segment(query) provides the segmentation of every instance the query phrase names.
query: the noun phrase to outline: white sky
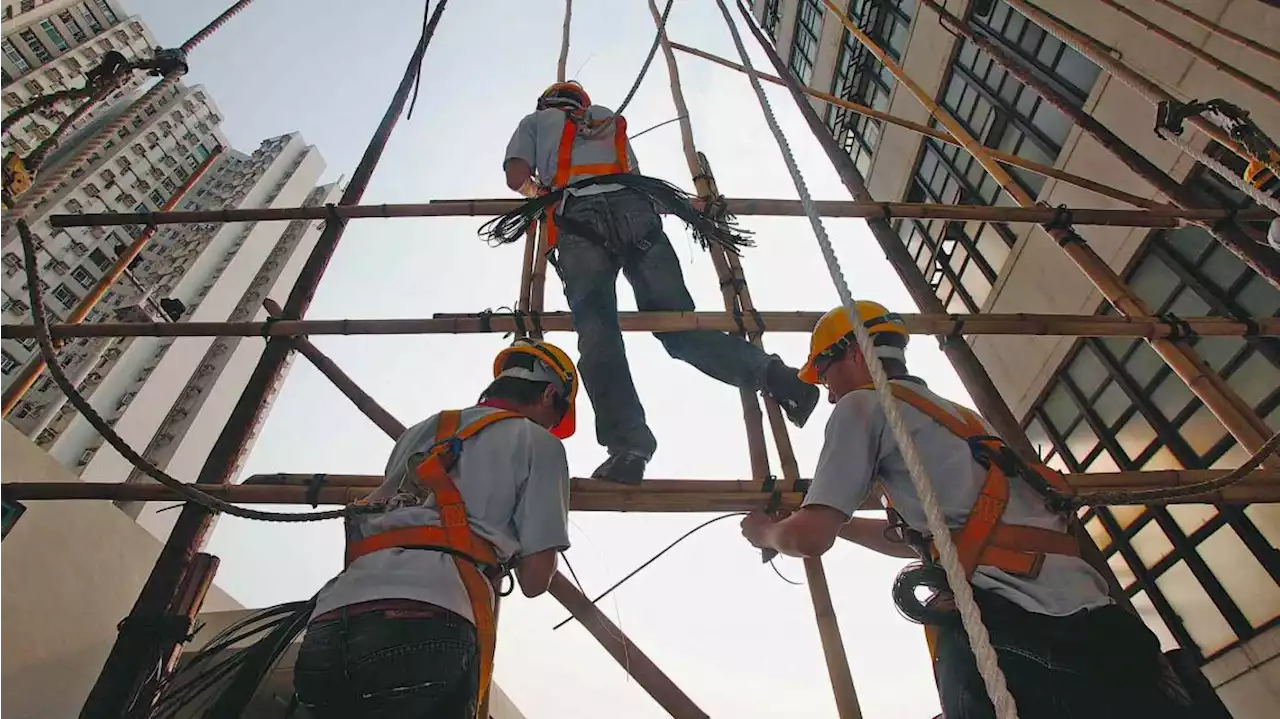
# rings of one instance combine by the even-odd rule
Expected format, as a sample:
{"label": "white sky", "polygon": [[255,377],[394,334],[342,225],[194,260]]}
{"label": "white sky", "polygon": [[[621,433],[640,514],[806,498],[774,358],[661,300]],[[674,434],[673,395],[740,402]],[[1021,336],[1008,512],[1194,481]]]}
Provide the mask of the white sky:
{"label": "white sky", "polygon": [[[604,610],[709,715],[739,717],[836,716],[807,589],[782,583],[741,538],[734,518],[696,534],[602,603]],[[189,83],[204,83],[227,118],[223,126],[236,148],[250,152],[265,137],[298,130],[329,162],[326,181],[351,173],[393,90],[420,32],[421,0],[306,3],[259,0],[192,53]],[[502,152],[515,124],[554,76],[563,8],[561,1],[454,0],[446,10],[427,57],[415,116],[399,124],[363,201],[369,203],[508,196],[501,174]],[[513,304],[519,285],[521,246],[491,249],[474,235],[482,217],[353,221],[334,257],[308,317],[423,317],[438,312],[472,312]],[[566,613],[552,598],[512,597],[503,604],[495,678],[530,719],[541,717],[661,717],[666,715],[580,627],[550,630]],[[865,717],[932,717],[938,709],[921,628],[899,617],[888,595],[899,562],[843,543],[823,559]],[[633,374],[660,446],[647,474],[655,478],[747,478],[749,466],[737,392],[668,357],[650,335],[627,336]],[[500,335],[318,338],[314,341],[401,421],[411,424],[441,409],[469,405],[489,379],[491,357],[507,342]],[[380,472],[392,444],[304,360],[297,359],[244,472]],[[722,192],[731,197],[796,197],[745,76],[684,55],[678,57],[698,147],[711,159]],[[208,549],[223,558],[217,583],[253,608],[306,597],[341,568],[341,526],[335,522],[304,526],[255,523],[224,517]],[[600,105],[615,106],[631,85],[655,32],[644,0],[595,1],[576,3],[569,67]],[[769,310],[824,310],[839,302],[804,218],[743,218],[760,244],[743,257],[756,306]],[[709,515],[574,513],[569,558],[592,596]],[[915,309],[861,220],[826,221],[855,296],[873,298],[907,312]],[[786,92],[775,88],[769,94],[816,198],[849,199]],[[176,45],[226,6],[228,0],[124,0],[166,46]],[[673,39],[729,57],[737,57],[714,1],[679,0],[668,25]],[[643,171],[690,188],[675,123],[635,141]],[[676,222],[666,228],[685,264],[686,279],[701,310],[721,308],[713,266]],[[661,55],[626,114],[635,131],[675,117]],[[933,340],[919,337],[908,350],[911,367],[946,397],[969,400]],[[579,402],[580,432],[566,443],[573,474],[585,477],[606,454],[595,444],[591,406],[584,395]],[[812,473],[829,407],[824,402],[805,430],[791,432],[803,475]],[[767,347],[795,365],[803,361],[808,339],[800,334],[766,334]],[[557,280],[547,280],[547,310],[567,309]],[[777,564],[790,578],[804,579],[800,562],[783,559]],[[757,68],[770,65],[743,27]],[[621,309],[635,309],[625,281],[619,285]],[[572,334],[549,335],[576,356]]]}

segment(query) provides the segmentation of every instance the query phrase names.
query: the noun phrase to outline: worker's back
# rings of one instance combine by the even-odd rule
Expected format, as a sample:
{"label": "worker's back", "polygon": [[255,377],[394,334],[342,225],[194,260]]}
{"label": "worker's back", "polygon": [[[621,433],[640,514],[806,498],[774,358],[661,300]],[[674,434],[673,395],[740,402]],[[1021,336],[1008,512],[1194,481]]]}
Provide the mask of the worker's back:
{"label": "worker's back", "polygon": [[[500,561],[569,545],[563,522],[549,522],[548,517],[567,517],[569,492],[567,460],[562,443],[543,428],[523,417],[496,422],[465,442],[458,463],[450,473],[464,501],[472,531],[492,545]],[[472,619],[470,602],[451,555],[436,551],[390,548],[360,557],[319,593],[315,616],[352,604],[384,598],[410,599],[435,604]],[[406,430],[395,445],[387,464],[384,483],[368,498],[374,504],[394,497],[403,480],[414,481],[415,459],[434,445],[438,414]],[[409,506],[378,513],[358,514],[351,521],[356,532],[365,537],[392,529],[441,523],[433,501],[425,505]],[[462,411],[460,429],[497,409],[473,406]]]}
{"label": "worker's back", "polygon": [[[547,108],[527,115],[520,121],[508,147],[505,157],[534,157],[533,165],[541,184],[550,186],[559,166],[558,157],[568,114],[561,109]],[[615,115],[610,109],[598,105],[590,105],[583,118],[574,124],[574,135],[571,161],[573,165],[605,165],[616,162],[617,156]],[[618,185],[599,185],[575,191],[575,195],[618,189]],[[637,161],[627,142],[628,167],[632,173],[639,173]],[[602,173],[581,173],[574,178],[580,179]]]}
{"label": "worker's back", "polygon": [[[827,426],[827,441],[814,476],[855,474],[849,481],[816,481],[805,501],[844,509],[852,503],[861,503],[875,478],[879,478],[894,508],[912,528],[927,535],[929,527],[900,449],[887,423],[881,403],[874,389],[848,392],[838,403]],[[1109,603],[1104,580],[1080,558],[1048,554],[1036,579],[1017,577],[988,566],[980,566],[972,579],[976,587],[990,590],[1028,610],[1051,615],[1063,615]],[[962,527],[986,477],[986,470],[974,460],[968,443],[922,412],[902,401],[897,404],[932,481],[949,526],[954,530]],[[1010,483],[1010,500],[1001,522],[1066,531],[1066,520],[1046,507],[1043,498],[1024,482],[1014,478]],[[904,387],[961,419],[954,404],[930,391],[921,381],[893,380]],[[857,496],[829,496],[833,488],[839,493],[861,493]],[[997,434],[987,425],[988,434]]]}

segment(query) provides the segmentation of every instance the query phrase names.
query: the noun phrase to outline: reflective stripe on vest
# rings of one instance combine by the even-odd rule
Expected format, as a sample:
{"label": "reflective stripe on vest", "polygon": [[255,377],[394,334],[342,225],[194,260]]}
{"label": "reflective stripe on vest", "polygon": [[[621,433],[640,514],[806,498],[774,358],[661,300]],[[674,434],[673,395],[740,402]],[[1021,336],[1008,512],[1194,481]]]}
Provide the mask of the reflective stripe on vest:
{"label": "reflective stripe on vest", "polygon": [[[970,578],[978,566],[991,566],[1011,574],[1032,578],[1038,575],[1046,553],[1079,557],[1079,546],[1072,534],[1036,527],[1007,524],[1001,521],[1009,503],[1009,476],[992,461],[984,482],[962,528],[951,532],[961,563]],[[890,387],[895,398],[906,403],[940,424],[957,437],[971,443],[978,442],[993,450],[1004,449],[1003,441],[990,435],[980,418],[969,409],[957,406],[960,418],[905,386],[891,383]],[[1059,491],[1070,492],[1069,486],[1059,474],[1042,465],[1032,464],[1029,469],[1038,473]],[[937,556],[936,545],[931,544],[932,553]]]}
{"label": "reflective stripe on vest", "polygon": [[389,548],[434,549],[450,554],[466,590],[474,619],[480,651],[480,681],[477,707],[483,705],[490,684],[496,640],[496,615],[490,596],[491,585],[480,569],[480,565],[495,567],[499,564],[494,547],[471,530],[464,501],[449,473],[460,458],[463,442],[497,422],[524,416],[516,412],[500,411],[483,416],[459,431],[461,411],[451,410],[440,413],[434,443],[416,469],[416,475],[422,487],[435,495],[441,525],[414,526],[389,530],[348,542],[346,550],[347,565],[368,554]]}
{"label": "reflective stripe on vest", "polygon": [[[613,116],[615,158],[613,162],[601,163],[572,164],[573,147],[578,133],[578,122],[567,116],[562,131],[557,152],[557,168],[551,183],[552,190],[563,189],[575,180],[586,177],[629,172],[629,160],[627,150],[626,119],[620,116]],[[558,240],[558,229],[555,222],[555,212],[549,212],[546,219],[547,227],[547,250],[554,248]]]}

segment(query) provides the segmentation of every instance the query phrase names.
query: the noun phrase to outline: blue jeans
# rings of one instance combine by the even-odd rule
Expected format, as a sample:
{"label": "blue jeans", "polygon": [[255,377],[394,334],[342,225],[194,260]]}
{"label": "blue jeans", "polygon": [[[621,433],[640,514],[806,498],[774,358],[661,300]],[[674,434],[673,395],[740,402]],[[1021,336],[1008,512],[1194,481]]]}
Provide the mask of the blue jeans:
{"label": "blue jeans", "polygon": [[[563,212],[573,223],[590,228],[594,237],[576,236],[563,222],[559,227],[556,263],[578,335],[579,369],[595,413],[597,441],[612,453],[633,452],[648,457],[656,451],[656,440],[646,423],[644,410],[633,383],[618,322],[616,282],[620,270],[631,284],[640,311],[693,311],[696,307],[685,285],[678,258],[662,228],[660,218],[647,198],[628,189],[581,197],[570,197]],[[715,380],[753,391],[760,388],[771,356],[742,338],[719,331],[654,332],[672,357],[687,362]]]}
{"label": "blue jeans", "polygon": [[[1159,717],[1163,719],[1188,719],[1191,711],[1175,703],[1162,692],[1159,642],[1140,620],[1115,604],[1062,617],[1053,617],[1029,612],[993,594],[978,591],[980,609],[1020,716],[1026,719],[1133,719],[1137,717]],[[968,637],[957,619],[939,628],[935,667],[944,719],[994,719],[995,714],[973,656]]]}
{"label": "blue jeans", "polygon": [[378,611],[313,622],[308,628],[295,663],[294,680],[296,696],[314,719],[474,719],[479,679],[479,653],[474,626],[468,620],[448,610],[425,603],[416,611]]}

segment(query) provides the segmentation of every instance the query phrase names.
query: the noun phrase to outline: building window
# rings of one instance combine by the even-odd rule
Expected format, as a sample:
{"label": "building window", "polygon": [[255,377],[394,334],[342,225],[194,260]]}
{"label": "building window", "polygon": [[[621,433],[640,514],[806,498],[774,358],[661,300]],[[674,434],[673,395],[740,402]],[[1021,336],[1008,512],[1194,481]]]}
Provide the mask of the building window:
{"label": "building window", "polygon": [[75,267],[70,276],[86,290],[91,288],[95,285],[97,281],[93,274],[90,273],[89,270],[82,265]]}
{"label": "building window", "polygon": [[808,84],[811,78],[816,56],[823,18],[823,6],[821,0],[800,0],[788,65],[792,73],[804,84]]}
{"label": "building window", "polygon": [[[1280,516],[1271,505],[1174,504],[1165,506],[1118,506],[1094,508],[1083,514],[1084,523],[1140,611],[1168,648],[1182,646],[1208,659],[1280,622],[1280,571],[1277,567],[1275,545],[1280,536]],[[1062,471],[1083,472],[1133,470],[1235,468],[1247,456],[1218,421],[1143,341],[1127,338],[1081,339],[1027,418],[1026,431],[1049,464]],[[1187,227],[1155,234],[1127,274],[1127,282],[1155,314],[1271,317],[1280,315],[1280,293],[1199,228]],[[1280,427],[1280,342],[1273,338],[1205,337],[1191,340],[1202,357],[1274,430]],[[1204,173],[1193,180],[1208,192],[1241,205],[1239,196]]]}
{"label": "building window", "polygon": [[87,4],[81,3],[77,8],[86,24],[95,34],[102,32],[103,28],[96,16],[94,16]]}
{"label": "building window", "polygon": [[94,0],[95,3],[99,11],[107,21],[109,25],[113,25],[118,24],[119,21],[113,10],[110,7],[104,0]]}
{"label": "building window", "polygon": [[69,45],[58,29],[48,20],[43,20],[38,24],[59,51],[65,51],[69,49]]}
{"label": "building window", "polygon": [[16,501],[3,500],[3,509],[2,524],[0,524],[0,539],[6,536],[18,520],[26,510],[25,506]]}
{"label": "building window", "polygon": [[[112,267],[114,263],[112,259],[100,249],[96,248],[89,253],[89,259],[100,271],[105,271]],[[119,243],[118,239],[113,237],[112,239]]]}
{"label": "building window", "polygon": [[8,39],[4,39],[0,45],[2,47],[5,58],[14,65],[16,71],[20,74],[24,74],[30,70],[30,66],[24,56],[19,53],[13,43]]}
{"label": "building window", "polygon": [[4,374],[8,374],[17,369],[20,363],[6,351],[0,349],[0,355],[3,355],[0,359],[0,368]]}
{"label": "building window", "polygon": [[53,290],[52,295],[56,299],[67,309],[74,307],[79,300],[79,296],[64,283]]}
{"label": "building window", "polygon": [[762,16],[762,26],[767,35],[776,43],[777,39],[777,32],[781,19],[780,0],[766,0]]}
{"label": "building window", "polygon": [[64,11],[58,15],[59,19],[71,34],[76,42],[84,42],[88,37],[82,28],[69,11]]}
{"label": "building window", "polygon": [[[844,29],[831,92],[843,99],[887,112],[894,83],[893,77],[856,38]],[[905,48],[914,3],[909,0],[851,0],[849,10],[850,17],[871,37],[895,59],[899,59]],[[877,147],[881,129],[879,121],[830,104],[826,112],[826,121],[834,136],[851,156],[859,172],[865,177],[869,171],[872,157]]]}
{"label": "building window", "polygon": [[29,48],[42,64],[48,62],[52,59],[51,54],[40,41],[33,31],[28,29],[19,33],[19,37],[26,43]]}

